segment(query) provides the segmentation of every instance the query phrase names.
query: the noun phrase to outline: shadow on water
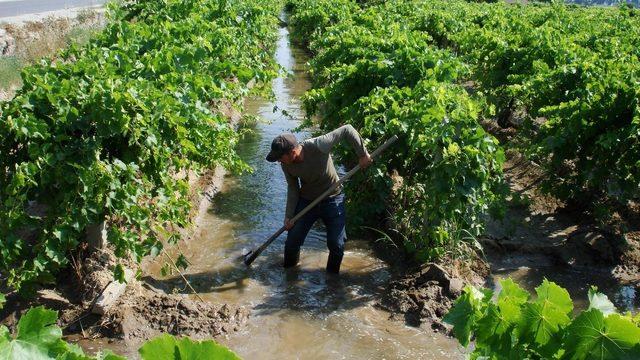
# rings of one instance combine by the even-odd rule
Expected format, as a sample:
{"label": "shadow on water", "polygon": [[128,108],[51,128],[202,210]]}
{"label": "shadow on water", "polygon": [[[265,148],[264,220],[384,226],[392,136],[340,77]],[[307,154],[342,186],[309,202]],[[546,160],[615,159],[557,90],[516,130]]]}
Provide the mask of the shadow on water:
{"label": "shadow on water", "polygon": [[[373,258],[371,252],[361,249],[367,242],[359,241],[348,241],[340,277],[331,276],[325,272],[324,267],[328,253],[323,242],[316,239],[309,239],[310,246],[303,247],[300,266],[286,270],[282,268],[282,244],[274,244],[250,267],[243,265],[241,256],[224,258],[216,265],[197,272],[183,274],[196,291],[201,294],[219,294],[228,292],[242,300],[243,294],[250,293],[244,298],[255,306],[256,315],[264,315],[284,309],[295,311],[303,311],[310,314],[326,314],[339,310],[344,311],[371,304],[381,293],[390,276],[388,269],[383,262]],[[168,293],[190,293],[181,276],[177,275],[159,279],[149,275],[141,279],[150,285]],[[319,239],[323,233],[321,225],[312,230]]]}
{"label": "shadow on water", "polygon": [[[387,274],[383,267],[362,273],[358,272],[343,272],[338,278],[327,275],[323,269],[308,269],[298,267],[284,270],[277,264],[272,264],[269,268],[256,271],[251,268],[244,269],[236,267],[229,267],[218,270],[184,275],[199,294],[213,293],[220,293],[229,291],[236,292],[241,296],[250,285],[248,279],[259,280],[262,284],[271,288],[266,297],[262,298],[254,308],[256,316],[269,315],[283,310],[301,312],[315,316],[324,316],[336,311],[346,311],[370,304],[382,290],[382,286],[387,278]],[[153,287],[169,293],[182,293],[187,294],[191,291],[186,287],[182,278],[178,276],[162,279],[156,279],[150,276],[146,276],[141,279]]]}

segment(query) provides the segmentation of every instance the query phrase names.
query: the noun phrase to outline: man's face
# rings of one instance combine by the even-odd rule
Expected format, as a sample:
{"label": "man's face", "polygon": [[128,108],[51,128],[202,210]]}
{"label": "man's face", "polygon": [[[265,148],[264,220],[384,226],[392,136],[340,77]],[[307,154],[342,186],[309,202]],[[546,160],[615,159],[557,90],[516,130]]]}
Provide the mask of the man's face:
{"label": "man's face", "polygon": [[293,157],[294,159],[293,153],[294,151],[292,150],[285,154],[280,157],[279,162],[286,165],[294,163],[293,162]]}

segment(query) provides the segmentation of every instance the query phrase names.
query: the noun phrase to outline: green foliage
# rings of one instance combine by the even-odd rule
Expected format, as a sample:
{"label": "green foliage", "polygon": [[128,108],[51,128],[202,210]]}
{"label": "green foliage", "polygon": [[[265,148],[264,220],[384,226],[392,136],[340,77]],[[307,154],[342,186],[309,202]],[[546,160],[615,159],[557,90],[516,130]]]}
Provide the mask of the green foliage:
{"label": "green foliage", "polygon": [[472,287],[467,287],[446,316],[444,320],[454,326],[454,334],[463,346],[468,346],[470,339],[475,338],[475,348],[470,358],[510,359],[637,359],[640,355],[640,328],[630,315],[619,315],[605,294],[598,293],[594,287],[589,292],[590,307],[573,318],[573,304],[566,290],[545,279],[536,290],[537,296],[535,300],[530,300],[527,292],[521,288],[510,279],[500,281],[502,289],[495,300],[490,295],[480,296],[480,292]]}
{"label": "green foliage", "polygon": [[[494,4],[475,4],[459,1],[433,1],[416,2],[412,13],[404,13],[408,30],[418,29],[430,35],[441,48],[454,49],[471,67],[473,80],[477,89],[482,91],[501,117],[523,108],[529,116],[522,119],[524,127],[521,150],[546,169],[547,178],[544,184],[548,191],[564,199],[584,200],[585,196],[610,198],[622,202],[638,196],[640,187],[640,167],[638,163],[640,152],[638,125],[640,116],[637,80],[640,73],[639,48],[640,18],[624,9],[572,7],[556,1],[550,5],[516,6],[502,2]],[[393,1],[395,7],[402,8],[406,1]]]}
{"label": "green foliage", "polygon": [[[625,8],[590,8],[569,6],[562,3],[517,5],[500,2],[492,4],[457,1],[426,0],[420,1],[401,0],[370,2],[360,5],[353,0],[291,1],[291,23],[294,35],[302,38],[314,56],[311,62],[313,87],[304,100],[309,114],[320,115],[320,128],[329,129],[349,122],[375,143],[392,134],[398,134],[401,140],[397,148],[406,147],[406,162],[384,156],[377,174],[363,189],[358,178],[357,200],[349,205],[356,208],[356,226],[367,218],[377,223],[385,212],[392,181],[384,174],[393,169],[398,170],[413,194],[405,193],[398,207],[404,214],[391,209],[395,221],[402,220],[395,229],[411,240],[407,248],[423,260],[456,249],[451,244],[469,245],[482,228],[484,212],[498,209],[504,190],[499,177],[504,156],[492,137],[479,130],[476,136],[471,136],[479,127],[476,120],[481,117],[495,117],[501,125],[514,115],[520,124],[519,141],[512,144],[546,170],[543,188],[564,200],[576,200],[595,207],[596,199],[612,199],[621,203],[640,196],[640,111],[637,81],[640,74],[640,17]],[[402,137],[419,135],[415,125],[425,113],[427,117],[446,116],[455,130],[453,138],[439,138],[432,128],[417,126],[432,143],[428,147]],[[431,94],[421,85],[434,81],[441,83],[436,88],[456,101],[430,103]],[[449,146],[465,150],[457,163],[431,167],[433,161],[440,162]],[[422,102],[428,104],[419,111],[405,110],[409,106],[421,108]],[[472,95],[465,96],[457,89],[463,89]],[[399,122],[395,130],[387,124]],[[482,138],[486,139],[487,146],[479,145]],[[340,158],[349,162],[346,152]]]}
{"label": "green foliage", "polygon": [[[399,138],[393,150],[383,154],[366,176],[359,174],[345,190],[351,194],[349,206],[357,209],[349,219],[356,225],[377,222],[390,209],[395,231],[403,235],[405,248],[419,260],[426,261],[450,252],[456,253],[468,246],[483,229],[483,214],[498,207],[505,191],[501,176],[504,155],[494,138],[483,130],[478,121],[482,99],[470,96],[458,82],[469,73],[469,67],[451,52],[434,47],[432,36],[420,30],[412,30],[407,25],[415,5],[407,2],[385,2],[369,4],[364,8],[350,6],[348,1],[299,1],[292,6],[291,22],[294,33],[305,38],[314,57],[310,62],[314,88],[305,95],[304,102],[308,115],[320,114],[320,127],[329,130],[348,122],[359,130],[362,136],[372,140],[371,148],[395,133]],[[402,179],[402,186],[396,188],[389,204],[393,184],[388,175],[395,170]],[[337,154],[341,160],[348,163],[354,155],[343,150]],[[315,23],[316,16],[336,20]]]}
{"label": "green foliage", "polygon": [[299,1],[292,0],[287,1],[286,8],[291,15],[288,20],[288,24],[292,30],[292,38],[303,46],[308,47],[310,40],[317,34],[322,32],[329,26],[340,23],[344,20],[349,18],[350,14],[359,9],[355,1],[347,0],[325,1]]}
{"label": "green foliage", "polygon": [[[65,360],[125,360],[125,358],[114,354],[109,351],[99,353],[94,357],[86,356],[79,346],[62,341],[62,331],[56,324],[58,312],[39,307],[29,309],[19,320],[15,337],[12,337],[8,329],[0,324],[0,360],[21,360],[25,359],[38,360],[52,359]],[[145,343],[139,350],[140,355],[143,360],[188,360],[192,359],[205,360],[240,360],[237,355],[225,347],[211,340],[203,341],[193,341],[188,338],[177,339],[169,334],[164,334],[159,337]]]}
{"label": "green foliage", "polygon": [[179,360],[183,359],[222,360],[238,360],[240,359],[235,353],[211,340],[198,342],[195,342],[188,338],[177,339],[170,335],[166,334],[149,341],[142,346],[139,350],[142,360]]}
{"label": "green foliage", "polygon": [[[240,107],[240,100],[249,93],[250,83],[268,83],[278,72],[271,53],[276,37],[278,1],[166,1],[154,0],[130,3],[121,8],[114,4],[109,7],[110,20],[105,29],[85,46],[73,46],[59,54],[55,61],[47,60],[22,70],[24,85],[13,100],[0,107],[0,199],[0,271],[11,287],[18,289],[35,282],[50,282],[57,271],[69,264],[68,254],[79,246],[87,226],[106,221],[109,241],[120,258],[131,253],[138,259],[158,249],[159,240],[177,241],[179,228],[187,225],[190,207],[186,174],[219,165],[238,171],[249,169],[233,151],[239,136],[218,106],[225,101]],[[115,268],[115,275],[121,277],[121,268]]]}
{"label": "green foliage", "polygon": [[477,317],[481,315],[480,309],[483,307],[485,296],[491,297],[491,293],[484,294],[475,288],[467,286],[464,292],[458,300],[457,306],[452,309],[443,319],[454,326],[454,333],[456,337],[460,341],[463,346],[467,346],[471,337],[472,326]]}
{"label": "green foliage", "polygon": [[[61,329],[55,325],[57,318],[57,312],[40,307],[30,309],[25,315],[20,318],[17,327],[17,333],[15,337],[11,337],[8,329],[4,326],[0,326],[0,359],[5,359],[9,360],[18,359],[49,359],[58,357],[83,359],[82,352],[77,346],[68,344],[61,339],[62,335]],[[67,353],[75,355],[63,357]]]}

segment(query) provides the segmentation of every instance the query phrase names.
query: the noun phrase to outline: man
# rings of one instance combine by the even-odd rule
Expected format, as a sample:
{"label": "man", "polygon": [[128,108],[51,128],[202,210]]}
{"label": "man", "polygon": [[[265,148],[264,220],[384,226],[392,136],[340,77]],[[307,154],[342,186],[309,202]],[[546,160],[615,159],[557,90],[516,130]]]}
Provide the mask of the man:
{"label": "man", "polygon": [[271,146],[271,150],[266,159],[271,162],[279,161],[286,178],[288,185],[286,212],[284,225],[288,232],[285,244],[284,263],[285,268],[296,266],[299,260],[299,252],[310,229],[317,219],[322,219],[325,225],[327,233],[327,246],[329,250],[329,256],[326,269],[328,273],[338,274],[344,253],[345,225],[345,217],[344,196],[339,187],[331,194],[293,224],[290,220],[320,195],[339,180],[330,153],[333,146],[341,141],[346,140],[352,145],[359,158],[359,163],[362,168],[366,168],[372,161],[358,132],[350,125],[345,125],[324,135],[298,143],[293,134],[281,134],[274,139]]}

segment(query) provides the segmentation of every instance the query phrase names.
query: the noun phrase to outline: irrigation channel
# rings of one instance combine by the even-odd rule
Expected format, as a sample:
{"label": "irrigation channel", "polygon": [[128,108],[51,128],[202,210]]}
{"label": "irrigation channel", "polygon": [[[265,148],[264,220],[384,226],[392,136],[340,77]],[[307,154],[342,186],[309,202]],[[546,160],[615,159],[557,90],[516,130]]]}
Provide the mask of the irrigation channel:
{"label": "irrigation channel", "polygon": [[[180,247],[190,262],[187,276],[204,300],[244,306],[252,310],[247,328],[218,340],[246,359],[322,359],[359,358],[416,359],[421,358],[440,359],[463,358],[462,353],[456,341],[430,330],[407,327],[400,321],[389,320],[389,314],[374,307],[372,302],[390,277],[385,264],[375,256],[365,241],[348,240],[339,282],[328,282],[324,270],[328,255],[323,226],[319,221],[304,242],[300,268],[284,271],[281,266],[284,235],[268,248],[249,269],[237,259],[243,248],[252,248],[263,242],[282,225],[286,195],[286,182],[279,164],[264,161],[273,137],[280,133],[291,131],[298,126],[302,115],[299,98],[309,87],[305,53],[290,44],[288,29],[280,28],[276,55],[277,62],[292,75],[275,79],[272,84],[276,100],[248,99],[246,103],[247,112],[266,120],[257,124],[254,132],[245,138],[238,150],[243,159],[255,169],[252,174],[226,178],[221,192],[217,194],[211,207],[200,223],[193,239]],[[160,279],[159,263],[145,270]],[[309,132],[296,133],[299,140],[309,137]]]}
{"label": "irrigation channel", "polygon": [[[463,359],[466,353],[456,340],[435,332],[427,325],[417,328],[407,326],[400,320],[392,320],[389,313],[375,307],[374,302],[391,276],[391,270],[376,255],[365,240],[348,239],[339,282],[328,280],[324,270],[328,254],[321,222],[317,223],[308,236],[302,251],[300,268],[285,271],[281,266],[284,235],[268,248],[248,269],[238,258],[244,249],[251,249],[260,244],[282,225],[286,193],[286,183],[279,165],[265,161],[271,141],[276,134],[295,130],[303,116],[299,99],[310,86],[306,66],[307,57],[303,51],[290,44],[288,30],[281,27],[275,57],[291,75],[275,79],[272,84],[275,97],[273,101],[258,98],[247,99],[246,111],[263,119],[241,143],[238,150],[243,159],[255,169],[253,173],[240,176],[229,176],[204,217],[198,222],[195,236],[179,247],[190,263],[186,275],[204,300],[248,307],[252,311],[247,327],[216,340],[247,359]],[[541,269],[506,269],[489,280],[495,282],[501,277],[512,276],[530,291],[546,277],[568,288],[578,307],[584,308],[588,286],[583,285],[592,280],[587,273],[573,273],[551,267]],[[637,310],[637,298],[633,287],[607,286],[608,275],[595,282],[624,310]],[[173,281],[175,287],[184,287],[179,278],[164,279],[160,274],[161,259],[145,268],[145,272],[160,281]],[[136,357],[135,349],[124,349],[107,345],[122,355]],[[306,132],[299,132],[295,135],[301,140],[311,136]],[[92,346],[100,347],[100,342],[92,342]]]}

